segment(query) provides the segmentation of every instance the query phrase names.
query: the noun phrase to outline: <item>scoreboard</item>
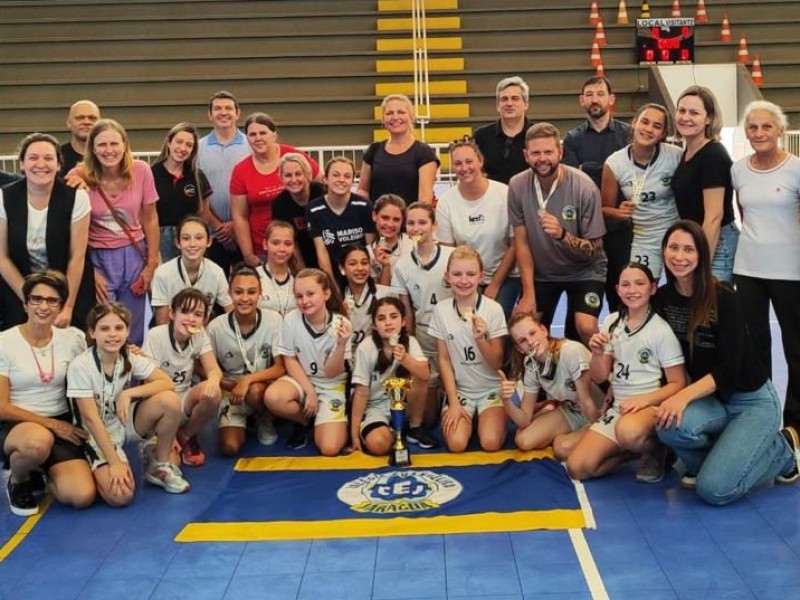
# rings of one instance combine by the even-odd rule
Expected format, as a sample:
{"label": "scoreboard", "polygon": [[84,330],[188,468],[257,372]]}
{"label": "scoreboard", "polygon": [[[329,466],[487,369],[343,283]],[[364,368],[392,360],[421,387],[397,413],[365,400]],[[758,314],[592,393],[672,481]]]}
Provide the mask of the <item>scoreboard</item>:
{"label": "scoreboard", "polygon": [[692,64],[694,60],[694,44],[695,18],[663,18],[659,19],[636,19],[636,46],[637,60],[640,65],[663,64]]}

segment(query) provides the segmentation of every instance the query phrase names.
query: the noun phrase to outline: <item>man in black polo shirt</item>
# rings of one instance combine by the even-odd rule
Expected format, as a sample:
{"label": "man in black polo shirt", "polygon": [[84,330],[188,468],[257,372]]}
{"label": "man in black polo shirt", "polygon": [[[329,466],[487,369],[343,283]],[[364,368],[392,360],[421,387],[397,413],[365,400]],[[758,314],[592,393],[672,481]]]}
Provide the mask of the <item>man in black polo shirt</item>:
{"label": "man in black polo shirt", "polygon": [[[579,103],[587,115],[587,121],[567,133],[563,142],[563,163],[580,169],[590,176],[599,189],[601,185],[603,165],[608,157],[614,152],[626,146],[631,141],[632,129],[628,124],[612,118],[609,111],[616,101],[608,78],[593,75],[584,82],[582,93],[579,97]],[[616,221],[606,220],[606,234],[603,240],[603,247],[608,259],[607,278],[605,288],[609,309],[614,312],[619,307],[619,298],[615,287],[623,266],[629,262],[632,237],[632,226],[630,221]],[[621,195],[617,202],[621,202]]]}
{"label": "man in black polo shirt", "polygon": [[92,127],[100,118],[100,110],[94,102],[87,100],[79,100],[70,107],[66,125],[71,135],[69,142],[62,144],[61,149],[63,160],[60,175],[63,177],[79,163],[83,160],[88,135]]}
{"label": "man in black polo shirt", "polygon": [[523,79],[517,76],[502,79],[496,86],[496,107],[501,119],[476,129],[474,139],[484,157],[484,167],[489,179],[507,184],[512,176],[527,169],[528,165],[524,157],[525,133],[532,123],[525,117],[529,104],[529,87]]}

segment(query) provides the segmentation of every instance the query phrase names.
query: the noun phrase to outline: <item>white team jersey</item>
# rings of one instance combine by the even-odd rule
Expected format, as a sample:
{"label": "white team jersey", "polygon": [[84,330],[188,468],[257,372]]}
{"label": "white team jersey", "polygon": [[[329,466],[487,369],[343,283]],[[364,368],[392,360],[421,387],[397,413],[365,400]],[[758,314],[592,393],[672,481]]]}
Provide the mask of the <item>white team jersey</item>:
{"label": "white team jersey", "polygon": [[439,302],[452,296],[450,289],[444,286],[444,278],[449,257],[455,248],[437,245],[430,260],[426,265],[422,266],[413,252],[401,257],[392,270],[392,291],[398,295],[408,295],[415,313],[415,319],[418,326],[428,327],[431,321],[435,307]]}
{"label": "white team jersey", "polygon": [[[671,144],[661,143],[657,155],[649,166],[642,166],[634,163],[630,151],[630,146],[621,149],[609,156],[606,163],[613,174],[625,199],[639,203],[633,214],[634,243],[648,248],[655,247],[660,252],[660,244],[664,233],[679,217],[671,184],[673,175],[682,157],[682,150]],[[639,192],[634,199],[634,192]]]}
{"label": "white team jersey", "polygon": [[370,290],[369,286],[365,286],[358,298],[353,295],[349,287],[346,287],[344,293],[344,301],[348,311],[348,319],[353,327],[352,344],[354,348],[372,333],[372,320],[370,314],[372,305],[375,300],[391,295],[391,290],[388,286],[380,285],[376,285],[374,293]]}
{"label": "white team jersey", "polygon": [[219,364],[226,378],[234,378],[244,374],[267,369],[274,363],[274,357],[278,352],[282,320],[279,314],[271,310],[259,309],[256,319],[256,327],[250,332],[241,336],[237,331],[237,324],[234,312],[219,316],[212,320],[207,329],[211,344]]}
{"label": "white team jersey", "polygon": [[[656,312],[651,312],[644,324],[634,331],[628,331],[627,318],[621,319],[614,327],[610,335],[611,341],[605,353],[614,355],[614,358],[610,380],[614,396],[614,406],[618,408],[618,402],[623,399],[656,391],[661,387],[662,369],[684,364],[684,359],[679,342],[670,326]],[[607,333],[620,316],[618,312],[608,315],[600,330]]]}
{"label": "white team jersey", "polygon": [[525,371],[523,376],[524,392],[536,395],[540,389],[544,389],[548,398],[567,402],[579,411],[580,407],[577,392],[576,382],[590,367],[591,353],[583,344],[570,340],[563,340],[557,362],[553,369],[551,356],[542,364],[531,357],[525,359]]}
{"label": "white team jersey", "polygon": [[192,285],[182,263],[182,258],[179,256],[159,266],[155,271],[152,282],[152,299],[151,303],[153,307],[170,306],[173,298],[182,290],[188,287],[197,289],[204,293],[209,301],[209,315],[216,302],[223,307],[231,306],[232,300],[228,291],[228,284],[223,270],[211,260],[204,258],[201,264],[197,281]]}
{"label": "white team jersey", "polygon": [[[379,352],[372,337],[369,337],[360,344],[356,350],[354,367],[352,375],[352,384],[368,386],[370,391],[367,410],[379,409],[389,411],[389,400],[383,388],[383,382],[394,375],[397,370],[390,365],[385,372],[381,373],[375,370],[375,366],[378,360]],[[409,336],[408,353],[412,358],[421,361],[427,360],[416,338]]]}
{"label": "white team jersey", "polygon": [[129,353],[128,358],[132,369],[123,375],[123,358],[119,357],[115,368],[114,375],[110,378],[105,374],[95,348],[90,348],[73,360],[68,369],[68,378],[67,397],[74,399],[94,398],[102,420],[113,444],[121,448],[125,442],[125,426],[116,415],[116,403],[120,393],[126,388],[132,379],[144,381],[150,377],[157,368],[155,363],[147,357]]}
{"label": "white team jersey", "polygon": [[[328,387],[335,386],[345,381],[347,376],[345,372],[332,379],[324,376],[324,363],[335,349],[336,343],[336,338],[331,327],[334,321],[333,315],[329,313],[327,325],[321,332],[317,333],[307,323],[301,311],[296,310],[289,313],[284,319],[278,351],[279,354],[297,359],[312,383]],[[344,357],[347,361],[352,357],[351,348],[351,340],[347,340]],[[340,314],[337,318],[345,319]]]}
{"label": "white team jersey", "polygon": [[[403,233],[401,233],[395,246],[391,248],[390,261],[390,265],[393,271],[395,265],[401,257],[410,254],[414,245],[409,236]],[[383,267],[376,261],[375,254],[375,248],[382,238],[377,237],[374,243],[367,246],[367,249],[370,262],[370,275],[376,282],[380,275]]]}
{"label": "white team jersey", "polygon": [[[450,299],[437,305],[428,331],[431,336],[446,342],[455,377],[458,394],[471,398],[478,397],[498,390],[500,381],[497,371],[486,364],[473,337],[471,321],[465,321],[458,311],[455,299]],[[488,339],[491,339],[507,335],[507,328],[502,307],[495,301],[479,294],[474,313],[486,319]]]}
{"label": "white team jersey", "polygon": [[[445,192],[436,206],[437,238],[440,242],[457,246],[465,244],[477,250],[481,257],[485,268],[484,284],[489,284],[508,248],[509,238],[513,238],[513,229],[509,224],[507,204],[508,186],[500,182],[488,180],[489,185],[484,195],[476,200],[468,200],[463,197],[457,185]],[[515,266],[510,274],[514,276],[519,275]]]}
{"label": "white team jersey", "polygon": [[293,286],[294,279],[290,272],[284,281],[278,281],[272,274],[265,263],[256,267],[261,283],[261,295],[258,304],[259,308],[268,309],[272,310],[283,316],[296,307],[296,302],[294,297]]}
{"label": "white team jersey", "polygon": [[[9,386],[8,395],[11,404],[41,416],[52,417],[68,412],[64,391],[68,367],[71,361],[86,349],[85,335],[78,328],[70,327],[64,329],[52,327],[52,341],[42,348],[33,348],[21,334],[19,325],[0,333],[0,375],[7,377]],[[41,378],[42,373],[53,378],[48,383],[44,383]]]}
{"label": "white team jersey", "polygon": [[205,354],[213,351],[208,335],[204,329],[191,336],[186,346],[182,349],[174,338],[171,324],[163,324],[150,329],[146,334],[143,350],[146,355],[153,359],[175,384],[177,394],[182,395],[190,389],[194,371],[195,361]]}

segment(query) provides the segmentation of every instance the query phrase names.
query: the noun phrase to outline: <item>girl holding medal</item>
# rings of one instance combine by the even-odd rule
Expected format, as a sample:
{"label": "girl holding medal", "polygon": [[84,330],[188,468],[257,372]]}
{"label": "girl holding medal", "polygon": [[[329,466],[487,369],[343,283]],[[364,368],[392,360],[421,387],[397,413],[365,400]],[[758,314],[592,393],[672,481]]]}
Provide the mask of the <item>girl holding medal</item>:
{"label": "girl holding medal", "polygon": [[403,225],[406,213],[406,202],[396,194],[384,194],[376,200],[373,213],[376,229],[379,237],[368,246],[371,263],[371,276],[379,283],[388,286],[391,282],[391,268],[401,256],[410,252],[412,248],[412,243],[409,237],[402,232]]}
{"label": "girl holding medal", "polygon": [[[84,449],[92,470],[99,494],[110,506],[119,507],[129,504],[133,498],[135,486],[128,459],[123,447],[127,439],[135,439],[142,443],[155,434],[156,439],[153,457],[145,466],[145,480],[173,494],[186,492],[191,488],[178,467],[170,463],[169,458],[181,418],[180,401],[168,376],[146,357],[129,353],[126,348],[131,318],[129,310],[120,303],[96,305],[87,316],[88,335],[93,345],[69,365],[67,396],[75,401],[77,408],[77,419],[90,433]],[[131,380],[141,380],[143,384],[127,388]]]}
{"label": "girl holding medal", "polygon": [[388,286],[376,284],[370,273],[370,256],[366,247],[360,244],[354,244],[344,248],[340,268],[346,282],[344,289],[344,304],[347,310],[347,316],[351,323],[353,331],[352,343],[354,348],[372,333],[372,319],[371,315],[373,303],[378,299],[387,296],[390,290]]}
{"label": "girl holding medal", "polygon": [[347,443],[348,431],[345,407],[347,380],[345,364],[351,357],[352,325],[342,314],[343,304],[330,279],[324,271],[317,269],[304,269],[296,275],[293,292],[299,309],[288,314],[284,320],[278,352],[285,362],[287,374],[269,387],[265,395],[268,408],[274,414],[294,422],[296,426],[288,442],[289,448],[298,449],[306,445],[309,426],[313,422],[315,444],[324,456],[337,456]]}
{"label": "girl holding medal", "polygon": [[[664,477],[666,456],[665,448],[657,442],[655,427],[658,406],[685,386],[684,358],[679,342],[669,325],[651,308],[650,299],[656,293],[657,283],[647,267],[637,262],[631,262],[622,270],[617,288],[622,304],[621,310],[609,315],[598,333],[591,337],[589,344],[592,355],[590,370],[592,380],[599,384],[610,380],[613,402],[575,445],[567,460],[567,470],[572,478],[580,480],[602,476],[632,457],[634,452],[643,454],[635,477],[642,483],[657,483]],[[662,376],[667,381],[662,386]]]}
{"label": "girl holding medal", "polygon": [[[412,384],[408,394],[409,421],[421,422],[424,413],[429,371],[427,361],[416,339],[409,335],[404,324],[405,310],[401,302],[396,298],[388,297],[376,301],[372,306],[371,315],[374,326],[370,335],[359,346],[355,355],[355,368],[353,374],[354,393],[351,426],[351,442],[354,450],[364,450],[371,454],[381,456],[389,454],[394,438],[390,426],[390,404],[382,383],[391,377],[412,377]],[[419,427],[409,431],[409,441],[413,441],[423,448],[432,448],[438,445],[437,440]]]}
{"label": "girl holding medal", "polygon": [[[662,268],[660,244],[665,231],[679,219],[674,193],[671,187],[672,177],[681,159],[682,151],[676,146],[662,142],[670,130],[670,117],[666,108],[658,104],[649,103],[639,109],[633,121],[633,143],[609,156],[603,168],[601,195],[603,206],[603,214],[606,219],[621,221],[633,219],[633,237],[630,260],[647,265],[656,279],[660,278]],[[621,191],[625,199],[617,208],[617,198]]]}
{"label": "girl holding medal", "polygon": [[481,448],[485,451],[497,451],[502,447],[506,433],[506,416],[499,393],[500,381],[498,371],[502,365],[504,344],[507,329],[502,307],[495,301],[480,294],[478,288],[484,274],[480,255],[469,246],[458,246],[451,254],[447,264],[446,279],[454,297],[436,305],[428,333],[437,340],[439,368],[446,397],[446,404],[442,412],[442,429],[448,448],[455,453],[465,451],[472,435],[474,417],[478,420],[477,430]]}
{"label": "girl holding medal", "polygon": [[[412,242],[412,252],[400,258],[392,271],[392,293],[397,295],[403,304],[408,321],[408,330],[414,334],[428,360],[430,375],[428,382],[429,389],[424,418],[424,423],[430,427],[438,421],[441,406],[438,393],[439,371],[437,357],[436,340],[428,334],[428,329],[436,304],[453,296],[444,281],[447,264],[454,248],[440,245],[435,240],[436,223],[435,212],[432,206],[425,202],[417,202],[408,207],[406,218],[406,230]],[[412,428],[423,424],[409,421]]]}
{"label": "girl holding medal", "polygon": [[261,296],[261,279],[254,268],[241,264],[235,268],[230,284],[230,293],[235,307],[232,313],[215,318],[209,325],[207,330],[213,349],[223,373],[223,378],[220,385],[223,392],[218,423],[218,440],[221,453],[226,456],[234,456],[240,451],[246,440],[247,421],[249,416],[256,415],[258,439],[262,445],[272,445],[278,440],[271,417],[266,411],[264,393],[269,383],[281,377],[285,372],[283,358],[276,353],[282,322],[280,315],[273,311],[259,308],[258,303]]}
{"label": "girl holding medal", "polygon": [[258,307],[272,310],[283,316],[296,307],[293,294],[293,279],[289,264],[295,254],[295,233],[293,228],[289,223],[278,220],[274,220],[267,226],[264,243],[264,249],[266,253],[266,260],[256,268],[261,281],[261,295]]}
{"label": "girl holding medal", "polygon": [[[217,414],[221,398],[220,382],[222,375],[207,334],[203,326],[210,307],[207,296],[196,288],[184,288],[173,298],[169,313],[170,323],[153,327],[146,335],[143,350],[145,354],[155,360],[173,381],[176,392],[181,399],[182,411],[185,421],[176,435],[180,450],[181,462],[187,466],[203,466],[206,457],[197,440],[197,435],[209,420]],[[196,360],[201,365],[205,380],[192,386]]]}
{"label": "girl holding medal", "polygon": [[[500,371],[502,396],[506,413],[517,426],[515,444],[523,451],[539,449],[552,445],[556,458],[563,461],[583,434],[584,427],[598,418],[603,400],[603,391],[591,381],[589,369],[591,354],[583,344],[567,339],[550,337],[547,329],[532,313],[522,313],[514,316],[508,324],[509,333],[515,346],[512,362],[512,377],[516,378],[522,372],[524,391],[519,407],[513,401],[518,382],[508,378]],[[538,403],[538,397],[541,389],[547,393],[547,402]]]}
{"label": "girl holding medal", "polygon": [[204,256],[212,242],[207,225],[198,216],[188,216],[178,225],[176,242],[181,255],[160,265],[155,272],[152,284],[152,304],[155,324],[160,325],[170,322],[170,307],[176,294],[186,288],[194,288],[206,295],[209,317],[215,305],[219,305],[225,313],[230,312],[233,308],[224,271],[215,263]]}

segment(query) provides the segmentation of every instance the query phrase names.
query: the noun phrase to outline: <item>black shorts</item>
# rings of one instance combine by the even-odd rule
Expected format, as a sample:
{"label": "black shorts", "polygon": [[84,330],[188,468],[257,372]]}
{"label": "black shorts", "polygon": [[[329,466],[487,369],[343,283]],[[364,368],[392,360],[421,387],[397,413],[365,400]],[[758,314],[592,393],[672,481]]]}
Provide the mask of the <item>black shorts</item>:
{"label": "black shorts", "polygon": [[[85,460],[85,456],[82,448],[56,436],[50,454],[40,467],[47,470],[54,465],[72,460]],[[13,428],[21,423],[5,421],[0,421],[0,449],[3,455],[3,468],[6,469],[10,468],[9,456],[5,453],[5,442],[7,437]],[[73,418],[70,413],[65,413],[51,418],[71,423]]]}
{"label": "black shorts", "polygon": [[588,314],[597,318],[602,308],[604,281],[576,281],[574,282],[535,282],[535,293],[537,309],[542,315],[542,323],[550,327],[562,293],[567,292],[568,306],[567,314],[579,313]]}

